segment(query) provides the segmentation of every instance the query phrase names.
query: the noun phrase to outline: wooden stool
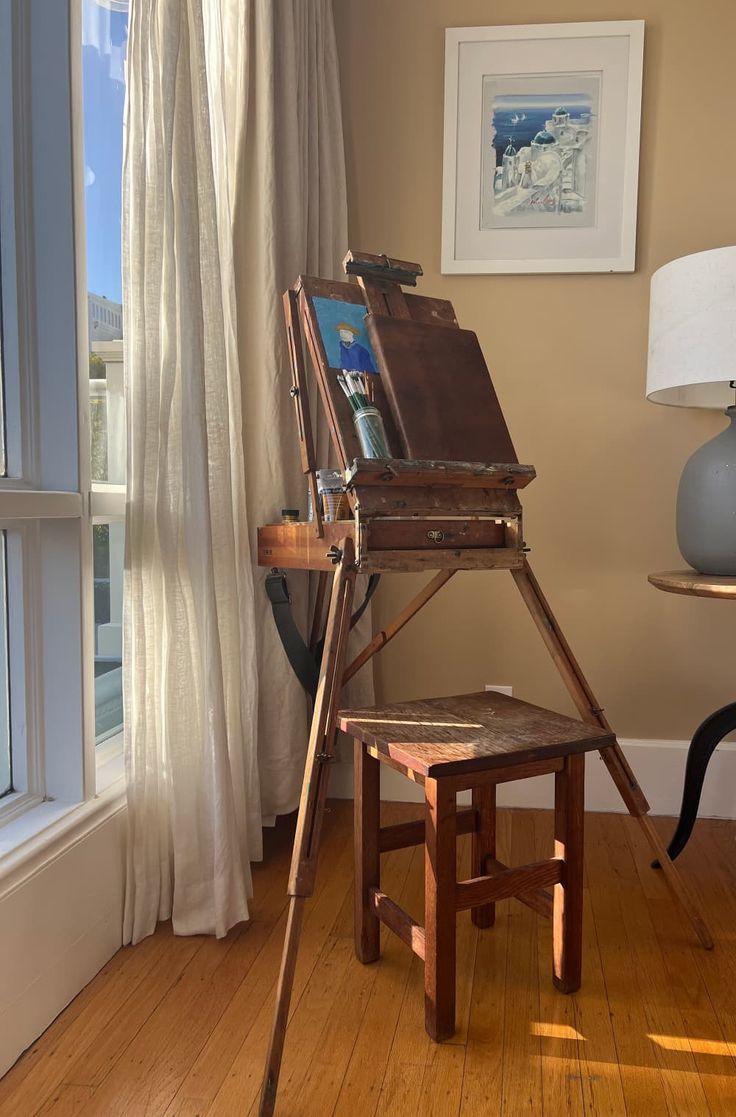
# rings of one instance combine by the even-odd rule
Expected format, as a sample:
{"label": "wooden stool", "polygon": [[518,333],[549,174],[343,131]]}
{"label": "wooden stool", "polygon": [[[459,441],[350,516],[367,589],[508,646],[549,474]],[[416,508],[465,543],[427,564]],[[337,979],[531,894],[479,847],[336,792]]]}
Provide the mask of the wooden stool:
{"label": "wooden stool", "polygon": [[[456,912],[470,908],[475,925],[487,928],[494,923],[495,901],[512,896],[553,920],[553,984],[569,994],[580,987],[582,943],[584,775],[585,752],[611,747],[616,739],[604,730],[492,691],[340,712],[338,726],[355,738],[355,937],[357,958],[368,964],[380,956],[380,921],[400,937],[425,963],[425,1027],[432,1040],[447,1040],[455,1031],[455,956]],[[555,849],[551,859],[511,869],[496,860],[495,839],[496,784],[555,772]],[[425,847],[425,916],[422,928],[380,889],[380,853],[423,843]],[[379,763],[386,764],[425,786],[425,820],[380,827]],[[458,882],[456,870],[456,835],[472,832],[472,878]],[[456,810],[456,793],[472,789],[472,807]]]}

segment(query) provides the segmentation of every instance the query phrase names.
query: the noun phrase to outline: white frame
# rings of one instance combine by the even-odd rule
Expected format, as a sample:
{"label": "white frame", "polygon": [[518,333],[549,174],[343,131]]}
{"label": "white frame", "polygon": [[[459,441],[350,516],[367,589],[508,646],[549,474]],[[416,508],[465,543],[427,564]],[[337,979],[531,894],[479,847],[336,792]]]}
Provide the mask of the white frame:
{"label": "white frame", "polygon": [[[635,270],[636,230],[644,27],[644,20],[579,22],[577,23],[451,28],[446,29],[442,239],[442,274],[510,274],[600,272],[630,272]],[[629,41],[625,152],[623,161],[622,206],[619,254],[602,257],[561,256],[554,258],[507,259],[495,257],[482,259],[462,257],[457,254],[458,104],[461,75],[460,58],[461,46],[465,43],[497,42],[520,43],[531,40],[600,38],[627,36]],[[554,230],[563,236],[565,230]]]}
{"label": "white frame", "polygon": [[[0,478],[0,529],[8,533],[8,609],[11,743],[14,790],[0,799],[0,886],[19,857],[33,854],[49,828],[70,812],[72,818],[121,772],[122,734],[108,740],[99,755],[95,747],[92,523],[124,518],[125,486],[90,485],[89,394],[82,135],[80,0],[0,0],[0,257],[3,322],[7,476]],[[44,74],[44,86],[31,85],[31,74]]]}

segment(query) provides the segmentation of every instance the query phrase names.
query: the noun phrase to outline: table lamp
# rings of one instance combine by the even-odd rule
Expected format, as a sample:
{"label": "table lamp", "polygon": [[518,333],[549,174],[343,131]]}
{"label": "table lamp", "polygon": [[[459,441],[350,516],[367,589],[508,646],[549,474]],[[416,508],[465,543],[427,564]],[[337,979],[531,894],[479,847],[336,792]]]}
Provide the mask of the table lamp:
{"label": "table lamp", "polygon": [[676,522],[678,546],[685,561],[697,571],[704,574],[734,576],[736,571],[736,399],[733,392],[736,379],[736,247],[724,247],[689,255],[666,264],[653,274],[651,284],[649,343],[646,397],[656,403],[723,410],[730,421],[728,427],[694,453],[686,464],[678,489]]}

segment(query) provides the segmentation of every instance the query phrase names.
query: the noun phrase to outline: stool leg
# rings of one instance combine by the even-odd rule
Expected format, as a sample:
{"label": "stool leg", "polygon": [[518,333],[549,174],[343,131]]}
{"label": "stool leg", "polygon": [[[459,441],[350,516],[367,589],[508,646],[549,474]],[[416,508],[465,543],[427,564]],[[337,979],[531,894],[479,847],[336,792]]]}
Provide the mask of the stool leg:
{"label": "stool leg", "polygon": [[456,931],[455,887],[456,883],[456,806],[454,791],[445,789],[442,780],[427,778],[425,784],[425,1028],[435,1042],[450,1038],[455,1030]]}
{"label": "stool leg", "polygon": [[564,859],[562,882],[554,886],[553,909],[553,982],[562,992],[571,993],[578,989],[581,983],[582,944],[583,880],[584,788],[585,753],[567,756],[562,770],[555,774],[555,856]]}
{"label": "stool leg", "polygon": [[[472,833],[471,870],[471,877],[487,875],[487,859],[496,857],[496,784],[488,784],[472,789],[472,804],[476,812],[476,828]],[[472,909],[471,914],[472,923],[480,928],[491,927],[495,921],[495,903],[492,902]]]}
{"label": "stool leg", "polygon": [[369,888],[378,888],[380,883],[379,829],[380,825],[380,762],[367,753],[362,741],[354,741],[354,854],[355,872],[354,895],[355,931],[355,948],[358,959],[364,963],[371,963],[380,957],[380,922],[369,902]]}

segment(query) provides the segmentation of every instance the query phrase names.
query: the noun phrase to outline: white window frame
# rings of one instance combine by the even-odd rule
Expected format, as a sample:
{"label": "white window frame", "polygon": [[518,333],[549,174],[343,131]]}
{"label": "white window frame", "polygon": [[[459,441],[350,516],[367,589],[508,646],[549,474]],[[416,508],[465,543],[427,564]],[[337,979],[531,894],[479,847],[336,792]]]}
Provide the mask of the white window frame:
{"label": "white window frame", "polygon": [[92,524],[125,518],[125,486],[90,485],[89,385],[81,68],[81,0],[0,0],[0,247],[7,476],[0,479],[0,530],[6,531],[8,558],[8,605],[11,749],[14,790],[0,800],[0,877],[4,855],[96,797],[105,782],[111,786],[121,775],[122,733],[107,741],[97,757],[95,747]]}

